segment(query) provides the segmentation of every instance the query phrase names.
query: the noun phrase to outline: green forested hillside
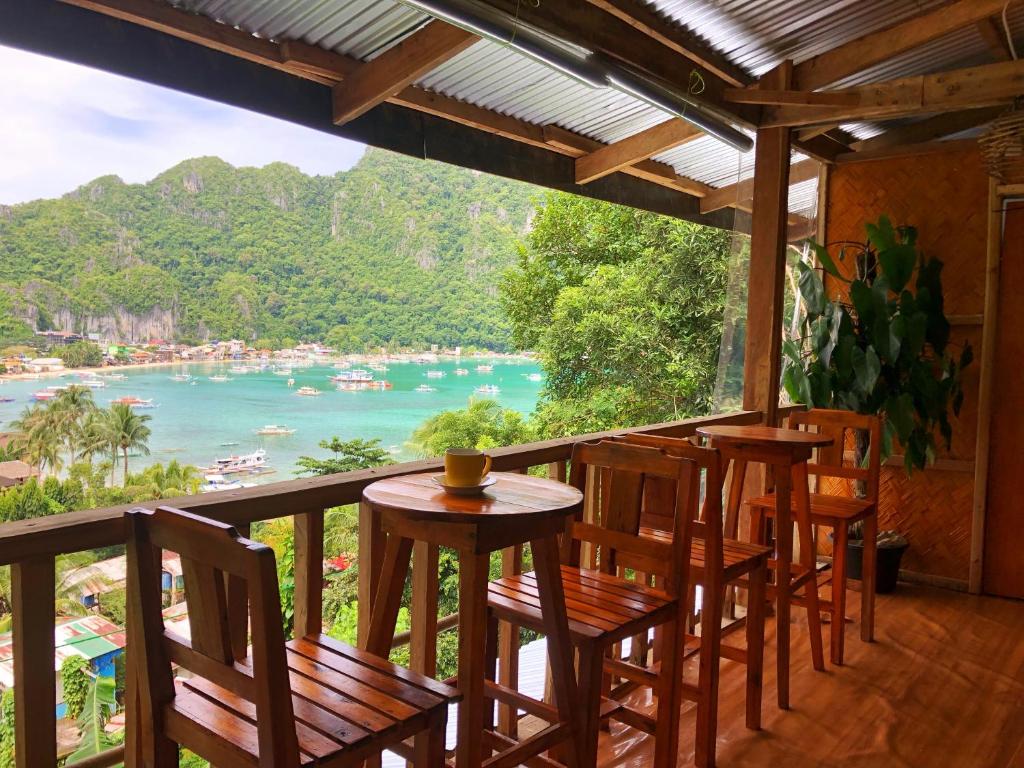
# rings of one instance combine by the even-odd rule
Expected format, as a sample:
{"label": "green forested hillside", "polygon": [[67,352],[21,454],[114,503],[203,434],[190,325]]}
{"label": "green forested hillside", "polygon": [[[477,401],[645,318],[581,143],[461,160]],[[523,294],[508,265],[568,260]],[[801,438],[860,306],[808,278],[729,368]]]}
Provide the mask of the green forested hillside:
{"label": "green forested hillside", "polygon": [[0,207],[0,339],[10,341],[36,327],[98,332],[136,340],[170,336],[182,340],[234,337],[277,344],[318,338],[350,352],[371,345],[461,344],[505,348],[510,344],[509,327],[497,299],[497,284],[504,269],[515,261],[516,243],[528,227],[534,190],[528,186],[449,166],[370,149],[352,170],[329,177],[311,177],[281,162],[261,168],[237,168],[212,157],[187,160],[144,184],[127,185],[115,176],[101,177],[60,198]]}

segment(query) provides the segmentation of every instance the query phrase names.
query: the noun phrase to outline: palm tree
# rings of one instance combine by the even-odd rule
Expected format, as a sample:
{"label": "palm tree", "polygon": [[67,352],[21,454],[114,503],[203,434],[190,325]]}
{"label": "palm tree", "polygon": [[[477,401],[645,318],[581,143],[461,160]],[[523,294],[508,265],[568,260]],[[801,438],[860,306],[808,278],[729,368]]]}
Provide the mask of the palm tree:
{"label": "palm tree", "polygon": [[115,402],[105,414],[104,421],[105,433],[107,444],[120,451],[123,458],[124,484],[128,482],[128,455],[130,450],[137,450],[144,454],[149,455],[148,440],[151,434],[151,429],[145,425],[153,417],[135,413],[129,405]]}
{"label": "palm tree", "polygon": [[76,457],[76,449],[80,448],[84,429],[88,418],[96,409],[91,389],[83,386],[73,385],[61,391],[49,404],[47,409],[53,411],[53,421],[69,454],[69,463],[74,464]]}
{"label": "palm tree", "polygon": [[130,476],[126,482],[126,485],[143,487],[147,489],[147,495],[153,498],[170,498],[197,493],[201,482],[197,468],[189,464],[182,465],[177,460],[173,460],[165,466],[159,463],[152,465],[141,472]]}
{"label": "palm tree", "polygon": [[24,454],[29,462],[39,469],[42,476],[47,466],[57,472],[62,465],[60,451],[62,440],[54,411],[48,407],[38,404],[24,408],[20,417],[9,424],[18,434],[14,443]]}

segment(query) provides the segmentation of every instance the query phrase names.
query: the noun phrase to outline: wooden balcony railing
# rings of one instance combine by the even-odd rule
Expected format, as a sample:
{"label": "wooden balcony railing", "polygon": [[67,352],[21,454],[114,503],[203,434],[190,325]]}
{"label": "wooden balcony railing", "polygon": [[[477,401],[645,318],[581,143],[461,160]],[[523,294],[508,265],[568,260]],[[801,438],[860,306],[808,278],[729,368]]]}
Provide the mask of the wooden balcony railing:
{"label": "wooden balcony railing", "polygon": [[[323,510],[359,502],[364,487],[382,478],[442,469],[442,461],[430,459],[326,476],[293,480],[250,488],[69,513],[0,525],[0,565],[11,565],[17,767],[34,768],[56,765],[54,626],[55,557],[61,555],[126,543],[124,513],[128,508],[166,506],[185,509],[235,526],[246,533],[253,522],[294,516],[294,618],[296,635],[322,631]],[[501,448],[491,451],[494,471],[524,471],[546,465],[551,476],[565,479],[565,466],[575,443],[632,431],[681,437],[693,435],[699,426],[711,424],[759,424],[761,412],[738,412]],[[413,611],[411,631],[395,636],[395,647],[409,643],[412,668],[434,674],[427,660],[434,656],[428,646],[437,633],[455,625],[456,617],[435,618]],[[359,638],[363,640],[378,574],[370,562],[371,536],[380,535],[361,509],[359,543]],[[413,601],[437,588],[437,549],[418,544],[413,557]],[[124,760],[124,748],[116,748],[76,765],[86,768],[107,768]],[[503,553],[503,570],[509,575],[521,567],[521,549]],[[507,627],[500,639],[510,666],[502,671],[514,677],[514,655],[507,652],[515,641]]]}

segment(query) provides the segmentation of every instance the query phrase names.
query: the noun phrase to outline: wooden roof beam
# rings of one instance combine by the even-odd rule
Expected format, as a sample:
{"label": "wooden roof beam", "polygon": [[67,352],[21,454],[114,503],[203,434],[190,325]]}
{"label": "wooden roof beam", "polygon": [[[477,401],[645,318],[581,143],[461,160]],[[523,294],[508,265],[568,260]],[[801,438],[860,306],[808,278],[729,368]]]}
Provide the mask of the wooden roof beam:
{"label": "wooden roof beam", "polygon": [[576,183],[585,184],[651,157],[659,153],[688,142],[702,135],[702,131],[691,124],[679,118],[672,118],[620,141],[604,146],[597,150],[581,157],[576,162]]}
{"label": "wooden roof beam", "polygon": [[404,89],[441,64],[457,55],[478,41],[477,35],[442,21],[432,21],[413,34],[387,50],[378,57],[358,67],[333,88],[333,121],[337,126],[351,121]]}
{"label": "wooden roof beam", "polygon": [[873,151],[927,142],[939,139],[988,123],[1005,110],[1002,106],[996,106],[941,114],[916,122],[899,126],[879,135],[851,144],[851,149],[858,152],[865,151]]}
{"label": "wooden roof beam", "polygon": [[[701,212],[706,213],[728,207],[733,207],[742,210],[749,210],[753,199],[754,179],[749,178],[728,186],[715,189],[701,199]],[[793,185],[807,181],[818,176],[820,164],[817,160],[807,159],[790,166],[789,177],[789,184]]]}
{"label": "wooden roof beam", "polygon": [[847,89],[843,89],[843,93],[858,94],[861,105],[850,107],[796,107],[788,106],[766,107],[762,121],[762,127],[811,125],[859,120],[892,118],[991,106],[1009,102],[1024,93],[1024,60],[1020,60],[960,69],[941,73],[911,77]]}
{"label": "wooden roof beam", "polygon": [[977,26],[978,31],[998,61],[1012,61],[1014,57],[1007,38],[1005,29],[1000,15],[985,18],[978,21]]}
{"label": "wooden roof beam", "polygon": [[795,65],[793,87],[798,90],[815,90],[835,82],[964,27],[1000,13],[1006,0],[959,0],[950,4],[879,31],[869,34]]}

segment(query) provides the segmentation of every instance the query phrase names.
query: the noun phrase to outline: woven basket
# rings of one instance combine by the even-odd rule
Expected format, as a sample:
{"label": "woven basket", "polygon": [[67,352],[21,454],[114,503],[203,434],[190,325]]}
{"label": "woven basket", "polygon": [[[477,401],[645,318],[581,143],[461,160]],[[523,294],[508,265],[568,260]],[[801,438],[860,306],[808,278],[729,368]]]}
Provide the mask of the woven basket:
{"label": "woven basket", "polygon": [[990,175],[1004,183],[1024,182],[1024,105],[1019,98],[1010,109],[995,119],[989,127],[978,139],[978,144]]}

